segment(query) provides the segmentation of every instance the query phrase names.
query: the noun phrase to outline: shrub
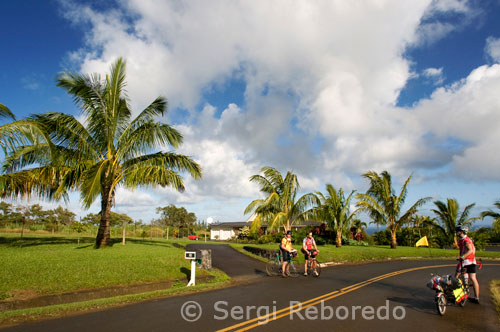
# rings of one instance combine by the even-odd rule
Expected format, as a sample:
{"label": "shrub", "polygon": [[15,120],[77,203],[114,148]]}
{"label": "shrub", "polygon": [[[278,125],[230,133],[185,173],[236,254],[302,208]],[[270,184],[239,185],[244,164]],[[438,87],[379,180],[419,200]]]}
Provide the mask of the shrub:
{"label": "shrub", "polygon": [[368,246],[368,243],[365,241],[361,241],[357,242],[359,241],[353,239],[349,239],[347,245],[352,246]]}

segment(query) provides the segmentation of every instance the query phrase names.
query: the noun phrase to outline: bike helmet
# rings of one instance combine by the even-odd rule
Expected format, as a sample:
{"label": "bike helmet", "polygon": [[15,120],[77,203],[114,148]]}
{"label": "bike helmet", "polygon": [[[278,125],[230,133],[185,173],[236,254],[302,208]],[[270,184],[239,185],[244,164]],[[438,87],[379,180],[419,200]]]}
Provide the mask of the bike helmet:
{"label": "bike helmet", "polygon": [[286,233],[286,235],[292,235],[292,231],[290,230],[289,229]]}
{"label": "bike helmet", "polygon": [[468,227],[460,225],[455,228],[456,232],[462,232],[466,234],[468,231]]}

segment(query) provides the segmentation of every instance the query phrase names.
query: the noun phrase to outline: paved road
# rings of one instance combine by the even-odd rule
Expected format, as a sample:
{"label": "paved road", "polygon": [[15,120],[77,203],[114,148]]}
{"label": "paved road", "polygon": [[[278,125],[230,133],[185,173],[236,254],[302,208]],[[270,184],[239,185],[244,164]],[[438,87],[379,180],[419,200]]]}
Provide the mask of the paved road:
{"label": "paved road", "polygon": [[208,249],[212,250],[212,265],[217,268],[222,270],[231,277],[236,279],[240,278],[245,279],[245,278],[262,277],[266,275],[265,268],[265,264],[262,262],[240,253],[235,249],[228,245],[220,244],[190,244],[186,246],[186,250]]}
{"label": "paved road", "polygon": [[[350,331],[357,330],[380,331],[500,331],[498,316],[491,302],[488,287],[489,280],[500,277],[500,264],[485,264],[480,274],[482,305],[468,303],[465,308],[449,307],[444,317],[437,315],[433,301],[433,292],[425,287],[431,272],[442,274],[449,273],[453,270],[454,261],[395,261],[391,262],[332,267],[324,269],[320,278],[302,277],[291,279],[264,277],[257,278],[253,282],[219,290],[158,300],[65,318],[21,325],[5,330],[12,331],[211,331],[223,329],[227,331],[249,330],[262,331],[301,331],[305,330],[324,331]],[[202,311],[201,317],[193,322],[188,322],[181,316],[181,308],[188,309],[188,315],[197,313],[194,307],[184,306],[190,301],[199,305]],[[231,253],[226,247],[227,263],[234,266],[239,259],[247,259],[235,251]],[[260,326],[254,317],[271,313],[266,324]],[[257,266],[248,266],[246,271],[251,275],[258,275],[260,263],[253,262]],[[290,314],[289,306],[300,302],[303,310]],[[365,309],[365,318],[361,315]]]}

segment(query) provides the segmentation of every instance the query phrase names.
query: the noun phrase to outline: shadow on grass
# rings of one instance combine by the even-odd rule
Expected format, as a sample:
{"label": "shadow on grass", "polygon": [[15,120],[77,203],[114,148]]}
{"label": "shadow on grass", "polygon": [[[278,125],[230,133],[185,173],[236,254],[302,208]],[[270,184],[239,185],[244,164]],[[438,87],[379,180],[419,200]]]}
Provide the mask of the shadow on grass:
{"label": "shadow on grass", "polygon": [[[0,244],[9,247],[30,247],[46,245],[50,245],[77,244],[78,238],[58,236],[36,236],[31,235],[23,237],[21,240],[20,236],[10,237],[0,236]],[[130,243],[154,246],[171,247],[172,244],[156,241],[137,239],[127,239],[126,241]],[[80,245],[75,249],[81,249],[95,246],[95,237],[80,237]],[[108,243],[108,247],[112,247],[117,243],[121,243],[121,238],[111,238]]]}
{"label": "shadow on grass", "polygon": [[[147,245],[156,246],[171,247],[171,245],[167,243],[157,241],[153,240],[134,239],[133,239],[127,239],[126,241],[131,243]],[[118,241],[121,242],[121,239]]]}
{"label": "shadow on grass", "polygon": [[[42,237],[44,236],[37,237],[29,236],[22,239],[19,237],[0,237],[0,245],[5,245],[11,247],[28,247],[44,245],[71,244],[77,244],[77,239],[61,237]],[[95,239],[88,237],[80,238],[80,243],[93,243]]]}
{"label": "shadow on grass", "polygon": [[181,267],[180,270],[180,272],[185,274],[186,276],[186,280],[189,281],[190,279],[191,273],[190,269],[189,269],[185,267]]}

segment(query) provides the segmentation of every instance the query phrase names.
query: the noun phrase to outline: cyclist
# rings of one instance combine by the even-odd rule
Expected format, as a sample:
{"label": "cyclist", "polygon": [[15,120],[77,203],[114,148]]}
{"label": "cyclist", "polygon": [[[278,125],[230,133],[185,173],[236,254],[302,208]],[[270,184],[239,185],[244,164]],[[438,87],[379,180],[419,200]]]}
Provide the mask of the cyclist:
{"label": "cyclist", "polygon": [[317,275],[316,266],[316,262],[315,258],[319,252],[317,248],[315,240],[314,240],[312,232],[309,232],[303,241],[302,251],[305,255],[305,259],[304,276],[307,276],[307,263],[310,256],[313,260],[312,265],[313,272],[316,276]]}
{"label": "cyclist", "polygon": [[[475,251],[475,247],[472,241],[466,234],[468,231],[468,227],[460,225],[456,227],[456,234],[459,238],[458,244],[460,252],[460,256],[459,259],[464,262],[462,263],[466,273],[468,273],[470,280],[472,280],[475,296],[475,298],[470,298],[469,301],[475,303],[479,304],[479,285],[476,276],[476,268]],[[458,277],[459,271],[461,265],[460,262],[457,266],[457,272],[456,276]]]}
{"label": "cyclist", "polygon": [[292,246],[292,233],[289,229],[286,233],[285,237],[282,239],[281,243],[280,248],[282,252],[283,261],[282,266],[282,277],[286,277],[289,276],[289,265],[292,257],[292,253],[294,250]]}

